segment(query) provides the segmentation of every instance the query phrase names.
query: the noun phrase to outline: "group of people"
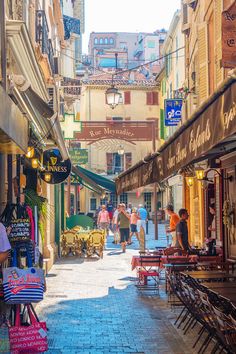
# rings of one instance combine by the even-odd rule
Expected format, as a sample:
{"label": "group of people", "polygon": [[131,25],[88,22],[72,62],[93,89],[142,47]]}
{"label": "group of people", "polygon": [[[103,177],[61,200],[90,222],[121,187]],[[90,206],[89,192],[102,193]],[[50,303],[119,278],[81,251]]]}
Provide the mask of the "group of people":
{"label": "group of people", "polygon": [[[138,208],[133,207],[129,202],[127,209],[125,203],[118,204],[117,209],[113,209],[111,201],[106,205],[102,205],[100,210],[98,214],[97,224],[99,228],[104,229],[108,232],[109,228],[115,234],[119,233],[122,252],[126,252],[126,246],[132,244],[132,236],[135,235],[139,241],[139,234],[142,226],[144,233],[145,231],[145,226],[148,219],[148,213],[141,203]],[[115,237],[113,243],[116,243],[116,239]]]}
{"label": "group of people", "polygon": [[[166,211],[170,218],[170,222],[169,227],[165,230],[172,235],[172,242],[171,246],[173,247],[180,248],[184,251],[190,253],[194,253],[189,243],[188,234],[188,228],[187,221],[189,217],[188,211],[184,208],[180,209],[178,214],[174,212],[173,205],[169,204],[166,208]],[[215,208],[214,204],[209,206],[209,211],[212,216],[211,224],[208,228],[209,234],[205,241],[207,249],[209,255],[216,255],[216,233],[215,212]]]}

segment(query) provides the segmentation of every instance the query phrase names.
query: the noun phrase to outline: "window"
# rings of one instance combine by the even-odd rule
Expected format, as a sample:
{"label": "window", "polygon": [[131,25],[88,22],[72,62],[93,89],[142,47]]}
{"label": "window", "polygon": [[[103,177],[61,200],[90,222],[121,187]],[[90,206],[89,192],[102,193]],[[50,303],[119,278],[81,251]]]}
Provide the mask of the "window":
{"label": "window", "polygon": [[101,197],[100,201],[100,205],[106,205],[107,203],[107,198],[103,198],[103,200]]}
{"label": "window", "polygon": [[124,94],[124,104],[130,104],[131,102],[131,92],[129,91],[125,91]]}
{"label": "window", "polygon": [[124,193],[120,195],[120,203],[125,203],[127,207],[128,203],[128,194],[126,193]]}
{"label": "window", "polygon": [[98,44],[98,38],[94,38],[94,43],[95,45]]}
{"label": "window", "polygon": [[114,44],[114,39],[112,38],[110,38],[109,41],[110,44]]}
{"label": "window", "polygon": [[148,48],[155,48],[155,41],[151,40],[148,40],[148,44],[147,42]]}
{"label": "window", "polygon": [[108,44],[108,38],[107,37],[104,39],[104,43],[107,44]]}
{"label": "window", "polygon": [[146,104],[149,105],[158,105],[159,103],[158,96],[158,92],[151,91],[153,92],[146,92]]}
{"label": "window", "polygon": [[103,38],[100,38],[99,40],[99,44],[103,44]]}
{"label": "window", "polygon": [[123,121],[123,117],[113,116],[112,119],[114,121]]}
{"label": "window", "polygon": [[151,53],[150,56],[150,61],[156,60],[157,58],[156,59],[156,54],[155,53]]}
{"label": "window", "polygon": [[127,49],[127,42],[120,42],[120,48],[123,49]]}
{"label": "window", "polygon": [[115,208],[116,208],[118,203],[117,194],[115,193],[111,193],[110,196],[110,200]]}
{"label": "window", "polygon": [[92,211],[96,211],[97,207],[97,202],[96,198],[90,198],[90,210]]}
{"label": "window", "polygon": [[145,192],[144,195],[144,203],[148,212],[151,212],[152,208],[151,207],[151,197],[152,193],[150,192]]}
{"label": "window", "polygon": [[107,173],[108,175],[117,174],[121,173],[124,169],[124,155],[120,155],[117,153],[107,153]]}

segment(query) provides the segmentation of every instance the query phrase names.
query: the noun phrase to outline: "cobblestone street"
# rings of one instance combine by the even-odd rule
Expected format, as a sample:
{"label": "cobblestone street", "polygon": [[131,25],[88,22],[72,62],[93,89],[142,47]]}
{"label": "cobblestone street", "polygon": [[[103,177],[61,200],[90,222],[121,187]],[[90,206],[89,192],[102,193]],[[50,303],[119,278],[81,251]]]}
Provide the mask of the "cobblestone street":
{"label": "cobblestone street", "polygon": [[[119,353],[172,354],[188,354],[193,353],[192,342],[186,343],[172,323],[177,315],[168,307],[164,286],[161,286],[160,295],[151,296],[138,294],[133,281],[136,273],[131,271],[131,258],[133,254],[137,254],[137,245],[136,241],[131,245],[125,254],[121,254],[119,247],[112,244],[112,237],[109,237],[103,259],[82,259],[71,257],[58,261],[53,267],[47,278],[47,292],[44,301],[36,307],[40,318],[46,320],[49,331],[49,352],[53,354],[66,353],[90,353],[94,354]],[[158,241],[147,241],[151,244]],[[158,243],[165,242],[161,239]]]}

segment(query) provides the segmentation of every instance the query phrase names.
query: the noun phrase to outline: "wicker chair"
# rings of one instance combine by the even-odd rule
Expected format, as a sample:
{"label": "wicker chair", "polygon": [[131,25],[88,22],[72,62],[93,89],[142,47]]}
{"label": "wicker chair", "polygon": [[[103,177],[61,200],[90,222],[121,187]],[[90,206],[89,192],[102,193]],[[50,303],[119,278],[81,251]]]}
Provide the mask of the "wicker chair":
{"label": "wicker chair", "polygon": [[103,253],[105,242],[105,235],[103,231],[99,230],[95,230],[90,232],[88,241],[87,242],[87,252],[86,250],[87,257],[90,257],[95,254],[99,256],[101,258],[103,258]]}
{"label": "wicker chair", "polygon": [[61,251],[61,255],[64,256],[68,256],[70,252],[74,255],[76,255],[76,232],[72,230],[67,230],[62,233],[60,243]]}

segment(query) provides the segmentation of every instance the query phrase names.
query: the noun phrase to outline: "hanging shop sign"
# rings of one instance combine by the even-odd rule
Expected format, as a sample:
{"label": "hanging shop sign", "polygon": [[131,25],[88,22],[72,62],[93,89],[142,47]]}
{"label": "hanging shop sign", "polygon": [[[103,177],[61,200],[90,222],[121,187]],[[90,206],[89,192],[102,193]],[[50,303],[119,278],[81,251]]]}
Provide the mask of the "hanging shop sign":
{"label": "hanging shop sign", "polygon": [[69,148],[69,152],[71,160],[73,165],[84,165],[88,163],[88,149],[87,149]]}
{"label": "hanging shop sign", "polygon": [[69,175],[71,171],[71,163],[70,159],[64,160],[63,160],[60,152],[59,149],[55,148],[44,151],[43,155],[43,159],[42,163],[43,167],[41,173],[40,171],[40,176],[46,183],[53,184],[57,184],[61,183],[66,180]]}
{"label": "hanging shop sign", "polygon": [[228,9],[222,12],[222,66],[225,68],[235,68],[236,64],[236,30],[235,32],[236,24],[236,3],[234,0],[233,4],[228,7]]}
{"label": "hanging shop sign", "polygon": [[223,144],[222,148],[218,152],[219,154],[225,153],[224,144],[225,139],[236,133],[236,82],[234,82],[213,102],[201,113],[190,122],[188,126],[183,128],[183,131],[168,145],[164,148],[159,150],[163,160],[164,178],[166,178],[175,173],[180,169],[190,164],[200,160],[202,157],[206,159],[207,154],[211,153],[211,149],[215,148],[215,154],[216,152],[216,145]]}
{"label": "hanging shop sign", "polygon": [[181,111],[182,113],[182,106],[183,100],[181,99],[165,99],[165,126],[177,126],[181,120],[182,116]]}
{"label": "hanging shop sign", "polygon": [[117,139],[124,140],[128,141],[132,143],[136,141],[152,141],[155,134],[156,123],[154,119],[153,121],[97,121],[81,122],[81,132],[76,131],[74,134],[74,138],[80,141],[85,141],[91,144],[97,141],[104,139]]}

